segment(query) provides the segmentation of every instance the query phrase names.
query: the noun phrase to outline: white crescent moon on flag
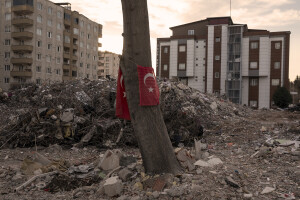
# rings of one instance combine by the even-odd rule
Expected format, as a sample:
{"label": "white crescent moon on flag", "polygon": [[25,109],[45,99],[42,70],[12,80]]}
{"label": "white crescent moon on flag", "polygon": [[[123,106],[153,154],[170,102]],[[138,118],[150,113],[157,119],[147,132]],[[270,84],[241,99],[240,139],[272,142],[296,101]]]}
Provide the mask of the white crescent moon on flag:
{"label": "white crescent moon on flag", "polygon": [[122,81],[123,83],[123,75],[121,75],[120,82],[121,87],[123,88]]}
{"label": "white crescent moon on flag", "polygon": [[144,83],[146,86],[146,79],[150,77],[152,77],[155,81],[155,78],[153,74],[151,73],[147,73],[144,77]]}

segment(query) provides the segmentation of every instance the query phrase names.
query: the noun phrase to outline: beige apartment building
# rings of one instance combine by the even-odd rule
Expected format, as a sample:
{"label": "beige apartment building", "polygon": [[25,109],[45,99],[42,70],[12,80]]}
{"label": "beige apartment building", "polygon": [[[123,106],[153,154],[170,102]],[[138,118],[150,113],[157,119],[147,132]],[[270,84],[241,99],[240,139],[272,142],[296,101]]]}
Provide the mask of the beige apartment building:
{"label": "beige apartment building", "polygon": [[98,49],[101,45],[97,39],[102,37],[102,25],[90,20],[86,17],[76,11],[71,11],[71,4],[67,3],[56,3],[46,0],[1,0],[0,4],[1,12],[0,24],[1,28],[0,33],[0,88],[7,90],[15,86],[21,86],[28,83],[35,83],[40,84],[65,81],[82,78],[97,79]]}
{"label": "beige apartment building", "polygon": [[107,77],[113,78],[117,78],[118,74],[119,65],[120,61],[119,54],[117,54],[107,51],[99,51],[98,54],[99,58],[98,67],[98,78]]}

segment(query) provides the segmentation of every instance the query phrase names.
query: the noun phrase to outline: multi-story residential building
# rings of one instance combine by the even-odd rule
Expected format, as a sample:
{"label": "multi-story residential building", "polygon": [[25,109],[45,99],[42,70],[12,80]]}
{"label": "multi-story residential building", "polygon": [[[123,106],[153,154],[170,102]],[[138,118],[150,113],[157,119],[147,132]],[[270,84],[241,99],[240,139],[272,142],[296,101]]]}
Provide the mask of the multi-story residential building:
{"label": "multi-story residential building", "polygon": [[98,54],[99,58],[98,67],[98,78],[104,77],[117,78],[120,61],[120,55],[107,51],[99,51]]}
{"label": "multi-story residential building", "polygon": [[272,32],[264,30],[249,29],[246,24],[235,24],[230,17],[216,17],[177,26],[170,28],[174,34],[168,38],[157,38],[157,61],[156,72],[159,77],[171,78],[176,77],[186,84],[203,92],[225,95],[233,102],[259,108],[268,108],[273,105],[272,98],[273,94],[278,86],[282,86],[289,87],[289,55],[290,35],[290,31],[276,32]]}
{"label": "multi-story residential building", "polygon": [[98,38],[102,37],[102,25],[90,20],[76,11],[72,11],[70,3],[56,3],[46,0],[4,0],[0,2],[1,6],[1,11],[0,26],[4,27],[0,32],[0,88],[6,90],[14,86],[18,86],[28,83],[35,83],[39,84],[53,82],[66,81],[79,78],[97,79],[98,47],[102,45],[98,42]]}

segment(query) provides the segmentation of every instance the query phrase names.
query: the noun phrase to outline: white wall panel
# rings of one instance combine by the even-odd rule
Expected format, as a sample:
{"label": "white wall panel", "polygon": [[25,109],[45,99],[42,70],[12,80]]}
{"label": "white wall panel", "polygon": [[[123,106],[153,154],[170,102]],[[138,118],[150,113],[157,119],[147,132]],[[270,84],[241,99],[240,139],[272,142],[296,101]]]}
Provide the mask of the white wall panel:
{"label": "white wall panel", "polygon": [[213,69],[214,51],[214,26],[208,26],[208,37],[207,46],[208,50],[207,59],[207,93],[212,93],[213,91]]}
{"label": "white wall panel", "polygon": [[222,26],[222,34],[221,43],[222,41],[221,48],[221,66],[220,81],[221,85],[220,89],[221,89],[220,93],[223,94],[225,94],[225,85],[227,69],[227,60],[228,60],[227,56],[227,52],[228,46],[227,48],[228,36],[228,26],[226,25],[224,26]]}
{"label": "white wall panel", "polygon": [[178,42],[177,40],[173,40],[169,43],[171,43],[170,48],[170,78],[175,77],[173,76],[177,76],[177,70],[178,54]]}
{"label": "white wall panel", "polygon": [[242,72],[242,76],[248,76],[249,74],[249,38],[242,38],[242,64],[241,68]]}
{"label": "white wall panel", "polygon": [[249,78],[247,77],[243,77],[242,82],[242,105],[248,105],[249,97]]}
{"label": "white wall panel", "polygon": [[187,40],[187,59],[186,74],[188,77],[193,76],[194,76],[194,72],[195,62],[194,63],[195,57],[195,40]]}

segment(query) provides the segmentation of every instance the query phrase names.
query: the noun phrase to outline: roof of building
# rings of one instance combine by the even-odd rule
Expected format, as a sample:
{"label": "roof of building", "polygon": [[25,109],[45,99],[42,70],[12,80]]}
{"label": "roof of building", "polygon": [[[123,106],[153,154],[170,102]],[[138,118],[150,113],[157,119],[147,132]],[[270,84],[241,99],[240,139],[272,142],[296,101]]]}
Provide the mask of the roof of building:
{"label": "roof of building", "polygon": [[184,26],[202,22],[207,21],[209,25],[226,24],[233,24],[233,22],[230,16],[225,16],[227,17],[212,17],[197,21],[184,24],[172,27],[170,27],[171,30],[175,28],[181,27]]}

